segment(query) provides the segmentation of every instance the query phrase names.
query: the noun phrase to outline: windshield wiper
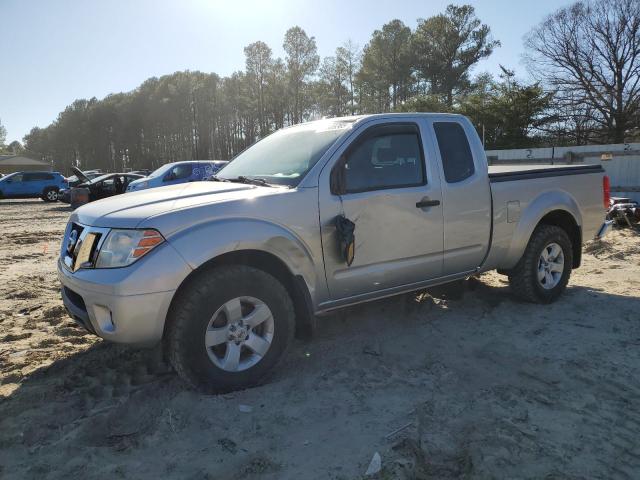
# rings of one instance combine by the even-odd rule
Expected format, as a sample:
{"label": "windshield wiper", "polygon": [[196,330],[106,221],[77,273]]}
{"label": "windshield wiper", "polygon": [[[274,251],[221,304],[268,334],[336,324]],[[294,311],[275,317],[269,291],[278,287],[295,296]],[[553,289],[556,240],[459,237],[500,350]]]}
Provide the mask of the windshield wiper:
{"label": "windshield wiper", "polygon": [[216,175],[212,175],[207,179],[210,181],[225,182],[229,182],[230,180],[219,177]]}
{"label": "windshield wiper", "polygon": [[216,175],[213,175],[208,178],[209,181],[226,182],[231,182],[247,184],[252,184],[262,186],[273,187],[280,186],[269,183],[265,180],[261,178],[255,177],[244,176],[240,176],[232,178],[223,178]]}
{"label": "windshield wiper", "polygon": [[248,184],[252,184],[262,186],[274,187],[265,180],[261,178],[244,176],[239,176],[235,178],[228,179],[226,180],[233,182],[238,182]]}

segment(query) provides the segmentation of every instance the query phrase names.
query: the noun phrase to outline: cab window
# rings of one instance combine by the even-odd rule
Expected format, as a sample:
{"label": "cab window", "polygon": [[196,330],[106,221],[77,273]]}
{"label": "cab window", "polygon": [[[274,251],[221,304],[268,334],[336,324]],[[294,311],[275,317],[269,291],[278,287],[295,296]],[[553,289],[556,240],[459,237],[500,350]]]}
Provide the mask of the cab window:
{"label": "cab window", "polygon": [[344,180],[346,193],[353,193],[373,190],[406,187],[422,185],[426,183],[425,168],[419,132],[417,126],[412,124],[398,124],[373,127],[362,134],[346,155],[346,159],[344,163]]}
{"label": "cab window", "polygon": [[433,125],[442,161],[446,183],[456,183],[464,180],[472,176],[475,172],[473,158],[467,137],[462,126],[456,122],[435,122]]}
{"label": "cab window", "polygon": [[192,173],[192,164],[188,163],[189,164],[180,164],[173,167],[171,169],[163,180],[168,181],[178,180],[190,177]]}
{"label": "cab window", "polygon": [[30,181],[32,181],[53,180],[53,175],[45,173],[30,173],[24,175],[26,176],[25,180]]}
{"label": "cab window", "polygon": [[124,182],[124,177],[120,176],[115,176],[105,180],[101,182],[101,190],[106,193],[110,193],[117,194],[123,193],[126,186]]}

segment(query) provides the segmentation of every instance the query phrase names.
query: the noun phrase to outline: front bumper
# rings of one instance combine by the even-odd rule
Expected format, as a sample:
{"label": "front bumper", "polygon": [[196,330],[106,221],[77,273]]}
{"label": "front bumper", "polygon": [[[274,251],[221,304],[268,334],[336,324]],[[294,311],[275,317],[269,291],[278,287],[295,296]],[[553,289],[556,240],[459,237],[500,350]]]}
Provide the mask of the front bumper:
{"label": "front bumper", "polygon": [[191,270],[170,245],[164,244],[151,254],[128,267],[113,269],[82,269],[72,273],[58,259],[58,276],[62,286],[62,300],[69,314],[80,325],[90,332],[110,341],[121,343],[140,345],[152,345],[161,340],[168,310],[177,287]]}
{"label": "front bumper", "polygon": [[71,202],[70,193],[70,189],[61,189],[59,192],[58,200],[62,202],[70,204]]}
{"label": "front bumper", "polygon": [[173,296],[174,292],[165,292],[142,295],[122,296],[111,296],[83,290],[74,290],[64,285],[61,291],[63,302],[68,313],[77,323],[88,331],[112,342],[140,345],[153,345],[159,342],[162,337],[166,315]]}

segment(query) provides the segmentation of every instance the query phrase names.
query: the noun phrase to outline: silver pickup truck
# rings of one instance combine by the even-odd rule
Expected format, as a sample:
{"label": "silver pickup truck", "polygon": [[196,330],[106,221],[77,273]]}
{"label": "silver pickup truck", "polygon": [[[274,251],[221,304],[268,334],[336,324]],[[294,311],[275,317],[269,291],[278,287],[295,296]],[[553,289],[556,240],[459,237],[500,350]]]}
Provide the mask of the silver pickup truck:
{"label": "silver pickup truck", "polygon": [[129,193],[89,204],[73,211],[64,236],[58,266],[64,303],[71,316],[86,329],[110,341],[135,344],[155,344],[162,341],[173,367],[188,384],[212,393],[259,384],[281,359],[295,335],[312,332],[318,315],[342,307],[452,281],[493,269],[508,276],[514,295],[527,302],[554,302],[566,287],[572,269],[580,266],[582,242],[604,232],[603,169],[599,166],[488,167],[482,145],[471,123],[465,117],[445,114],[384,114],[323,120],[281,129],[240,154],[210,180]]}

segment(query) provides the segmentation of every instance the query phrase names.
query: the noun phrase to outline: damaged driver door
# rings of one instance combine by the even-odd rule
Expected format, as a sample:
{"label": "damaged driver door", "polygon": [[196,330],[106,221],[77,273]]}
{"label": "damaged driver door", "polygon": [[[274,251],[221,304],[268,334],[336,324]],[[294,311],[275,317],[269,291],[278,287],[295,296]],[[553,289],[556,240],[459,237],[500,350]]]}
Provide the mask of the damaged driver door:
{"label": "damaged driver door", "polygon": [[[423,143],[425,129],[421,122],[408,122],[400,118],[396,121],[385,120],[369,123],[358,129],[323,170],[320,179],[320,218],[326,278],[332,301],[362,296],[387,289],[391,290],[441,276],[443,256],[443,218],[441,185],[439,173],[430,145]],[[353,260],[349,267],[336,226],[336,218],[343,216],[355,224]]]}

